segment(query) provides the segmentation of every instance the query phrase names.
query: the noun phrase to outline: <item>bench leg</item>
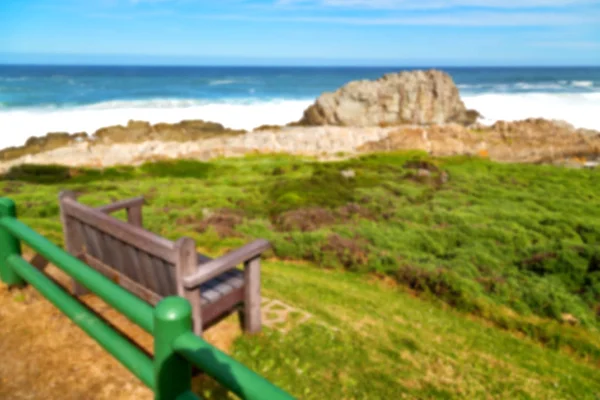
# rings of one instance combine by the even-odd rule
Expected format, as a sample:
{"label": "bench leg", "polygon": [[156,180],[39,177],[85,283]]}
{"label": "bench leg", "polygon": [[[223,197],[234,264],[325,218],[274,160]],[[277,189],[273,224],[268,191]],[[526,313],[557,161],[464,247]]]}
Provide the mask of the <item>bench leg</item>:
{"label": "bench leg", "polygon": [[243,329],[249,333],[257,333],[261,331],[261,304],[260,281],[261,277],[260,270],[260,257],[255,258],[245,262],[244,275],[245,288],[244,291],[244,306],[239,315],[242,322]]}
{"label": "bench leg", "polygon": [[75,296],[80,296],[89,293],[89,291],[87,288],[80,284],[74,279],[72,279],[72,294]]}

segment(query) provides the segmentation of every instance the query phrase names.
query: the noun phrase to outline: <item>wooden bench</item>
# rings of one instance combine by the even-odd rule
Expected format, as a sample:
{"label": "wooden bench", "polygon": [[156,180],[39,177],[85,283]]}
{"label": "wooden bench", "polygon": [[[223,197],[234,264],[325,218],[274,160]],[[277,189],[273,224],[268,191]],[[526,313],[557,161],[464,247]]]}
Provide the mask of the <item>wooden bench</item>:
{"label": "wooden bench", "polygon": [[[97,208],[90,207],[78,202],[73,192],[64,191],[59,195],[60,211],[66,250],[134,294],[153,305],[165,296],[178,295],[190,300],[193,311],[193,328],[196,335],[201,335],[203,330],[235,311],[239,312],[240,320],[245,331],[255,333],[261,330],[260,260],[261,254],[271,247],[268,241],[260,239],[215,259],[197,253],[194,240],[185,236],[173,242],[144,229],[142,225],[142,215],[143,197],[133,198]],[[127,223],[108,214],[123,209],[127,211]],[[86,289],[73,279],[73,295],[85,294]],[[236,268],[240,263],[244,266],[243,271]]]}

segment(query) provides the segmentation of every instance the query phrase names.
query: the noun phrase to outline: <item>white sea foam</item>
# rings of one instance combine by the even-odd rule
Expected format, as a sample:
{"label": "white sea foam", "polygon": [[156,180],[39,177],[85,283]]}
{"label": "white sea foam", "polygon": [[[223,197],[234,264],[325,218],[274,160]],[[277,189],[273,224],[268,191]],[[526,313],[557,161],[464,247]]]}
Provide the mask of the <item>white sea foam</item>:
{"label": "white sea foam", "polygon": [[564,93],[550,94],[546,93],[494,94],[464,95],[463,99],[467,107],[478,110],[484,116],[484,122],[492,123],[498,120],[517,120],[529,118],[540,118],[564,120],[578,127],[600,130],[600,91],[590,93]]}
{"label": "white sea foam", "polygon": [[535,83],[519,82],[515,84],[516,89],[527,90],[542,90],[563,89],[563,85],[559,83],[545,82]]}
{"label": "white sea foam", "polygon": [[572,81],[571,84],[572,86],[577,87],[592,87],[594,86],[594,82],[592,81]]}
{"label": "white sea foam", "polygon": [[[0,108],[0,148],[23,144],[29,136],[43,136],[48,132],[77,132],[84,131],[91,134],[101,127],[119,124],[125,125],[130,119],[148,121],[152,123],[164,122],[173,123],[188,119],[200,119],[217,122],[235,129],[251,129],[264,124],[285,124],[299,119],[313,100],[296,100],[280,99],[271,101],[252,99],[245,99],[214,102],[186,99],[154,99],[154,100],[118,101],[109,101],[86,106],[67,108],[54,107],[13,109]],[[575,126],[600,130],[600,92],[588,93],[506,93],[464,94],[463,99],[467,107],[475,109],[481,112],[486,123],[492,123],[498,120],[516,120],[535,117],[566,120]]]}
{"label": "white sea foam", "polygon": [[211,86],[226,85],[237,83],[238,83],[238,81],[231,79],[221,79],[219,80],[212,80],[207,83]]}
{"label": "white sea foam", "polygon": [[200,119],[222,123],[225,126],[237,129],[251,129],[264,124],[284,124],[301,118],[303,110],[311,104],[313,100],[284,100],[260,101],[251,99],[225,102],[214,102],[180,99],[155,99],[157,100],[111,101],[85,106],[66,108],[46,107],[42,108],[0,109],[0,148],[21,145],[31,136],[42,136],[49,132],[79,132],[84,131],[90,134],[102,127],[119,124],[124,125],[130,120],[141,120],[157,123],[161,122],[174,123],[184,120]]}

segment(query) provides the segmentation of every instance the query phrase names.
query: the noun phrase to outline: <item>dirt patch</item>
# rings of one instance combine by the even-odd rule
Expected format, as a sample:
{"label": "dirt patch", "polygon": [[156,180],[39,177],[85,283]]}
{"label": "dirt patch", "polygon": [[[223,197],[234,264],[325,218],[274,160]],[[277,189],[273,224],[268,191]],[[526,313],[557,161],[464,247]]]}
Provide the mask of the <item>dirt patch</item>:
{"label": "dirt patch", "polygon": [[198,232],[203,233],[211,228],[214,229],[220,238],[240,236],[240,234],[234,229],[243,222],[244,216],[242,212],[238,210],[226,209],[220,209],[212,213],[199,223],[195,230]]}
{"label": "dirt patch", "polygon": [[322,227],[336,223],[336,219],[333,213],[329,210],[318,207],[312,207],[310,208],[302,208],[286,212],[278,216],[275,221],[275,226],[282,231],[289,231],[298,230],[305,232],[317,230]]}
{"label": "dirt patch", "polygon": [[368,219],[376,219],[372,212],[368,209],[358,204],[354,203],[350,203],[346,205],[338,208],[336,213],[342,220],[347,221],[352,219],[356,217]]}
{"label": "dirt patch", "polygon": [[403,167],[409,171],[405,178],[421,184],[427,184],[437,188],[443,185],[449,181],[449,176],[447,172],[441,169],[431,162],[424,160],[412,160],[405,163]]}
{"label": "dirt patch", "polygon": [[[33,288],[29,287],[9,290],[5,285],[0,284],[0,350],[2,357],[0,364],[0,398],[9,399],[35,399],[40,398],[61,399],[152,399],[152,393],[132,374]],[[147,349],[152,343],[150,336],[118,314],[95,296],[82,296],[82,301]],[[69,284],[69,279],[57,269],[48,267],[49,274],[62,284]]]}
{"label": "dirt patch", "polygon": [[439,168],[432,163],[428,161],[424,160],[413,160],[406,162],[403,166],[403,168],[409,169],[426,170],[432,172],[438,172]]}
{"label": "dirt patch", "polygon": [[230,353],[236,339],[244,334],[241,328],[239,319],[237,314],[234,313],[210,328],[203,333],[203,338],[223,352]]}
{"label": "dirt patch", "polygon": [[298,230],[304,232],[311,232],[327,226],[350,221],[355,218],[376,219],[370,210],[355,203],[349,203],[340,207],[333,211],[322,207],[315,207],[301,208],[294,210],[285,212],[275,217],[274,221],[274,225],[278,231],[287,232]]}
{"label": "dirt patch", "polygon": [[[0,284],[0,351],[2,358],[0,365],[0,398],[16,400],[25,399],[111,399],[153,399],[152,392],[147,388],[130,372],[31,286],[9,289],[5,284]],[[153,350],[153,341],[151,336],[93,294],[88,294],[78,298],[123,334],[151,354]],[[234,341],[241,333],[237,316],[233,315],[206,331],[204,337],[209,342],[228,354]],[[48,266],[46,273],[66,289],[70,287],[70,278],[54,266]],[[192,380],[192,388],[205,388],[206,377],[198,376]]]}

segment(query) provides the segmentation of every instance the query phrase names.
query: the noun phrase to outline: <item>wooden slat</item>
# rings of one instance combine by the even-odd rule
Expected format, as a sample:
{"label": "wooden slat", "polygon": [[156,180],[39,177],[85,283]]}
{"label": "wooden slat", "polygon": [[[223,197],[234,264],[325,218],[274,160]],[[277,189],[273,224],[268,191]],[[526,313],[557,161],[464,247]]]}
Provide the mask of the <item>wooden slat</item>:
{"label": "wooden slat", "polygon": [[157,278],[157,282],[159,286],[159,293],[164,296],[175,295],[175,290],[170,285],[170,280],[168,268],[172,268],[161,260],[157,258],[153,257],[152,259],[153,265]]}
{"label": "wooden slat", "polygon": [[243,271],[235,268],[231,270],[226,272],[223,276],[227,277],[227,283],[235,288],[241,288],[244,284],[243,275]]}
{"label": "wooden slat", "polygon": [[170,263],[175,263],[177,257],[174,251],[175,247],[173,242],[143,229],[124,222],[103,213],[97,210],[78,203],[74,200],[68,198],[63,200],[63,205],[64,209],[67,214],[76,218],[88,225],[94,226],[95,228],[156,257],[160,258]]}
{"label": "wooden slat", "polygon": [[263,252],[270,248],[270,243],[262,238],[211,261],[202,264],[194,276],[184,278],[184,285],[189,288],[192,288],[217,276],[241,263],[259,256]]}
{"label": "wooden slat", "polygon": [[160,293],[160,288],[157,274],[156,273],[151,256],[143,251],[139,251],[137,252],[141,269],[146,279],[146,286],[152,291],[156,293]]}
{"label": "wooden slat", "polygon": [[115,260],[115,253],[116,249],[112,245],[112,238],[108,235],[94,228],[92,228],[94,234],[101,250],[101,254],[97,258],[107,265],[111,266],[114,269],[122,273],[117,266]]}
{"label": "wooden slat", "polygon": [[242,304],[244,293],[242,289],[237,289],[222,297],[219,302],[207,304],[202,308],[202,319],[207,326],[211,325],[215,321],[226,315],[227,315],[236,310],[236,306]]}
{"label": "wooden slat", "polygon": [[114,238],[110,238],[108,243],[111,249],[114,249],[113,253],[113,257],[114,267],[121,272],[134,281],[140,283],[138,279],[131,263],[126,262],[125,252],[126,254],[126,245],[119,240]]}
{"label": "wooden slat", "polygon": [[101,261],[87,254],[85,258],[86,263],[110,279],[117,283],[143,300],[153,305],[157,304],[162,298],[160,295],[148,289],[142,285],[133,281],[131,279],[108,266]]}
{"label": "wooden slat", "polygon": [[94,257],[98,259],[102,259],[102,252],[96,236],[95,231],[92,227],[80,222],[80,226],[83,233],[83,237],[85,238],[85,242],[86,252]]}
{"label": "wooden slat", "polygon": [[235,289],[230,285],[229,285],[225,276],[222,275],[215,278],[211,281],[215,283],[214,284],[213,288],[223,295],[225,295]]}
{"label": "wooden slat", "polygon": [[201,297],[206,300],[207,303],[211,303],[216,302],[220,297],[221,299],[222,295],[211,287],[207,287],[203,285],[200,288]]}
{"label": "wooden slat", "polygon": [[140,264],[137,250],[131,246],[121,242],[123,251],[123,262],[130,265],[132,273],[133,279],[137,282],[145,286],[147,286],[146,278],[144,274]]}
{"label": "wooden slat", "polygon": [[176,270],[175,265],[164,264],[169,267],[167,269],[167,274],[168,282],[170,290],[170,295],[177,295],[178,292],[176,278]]}

